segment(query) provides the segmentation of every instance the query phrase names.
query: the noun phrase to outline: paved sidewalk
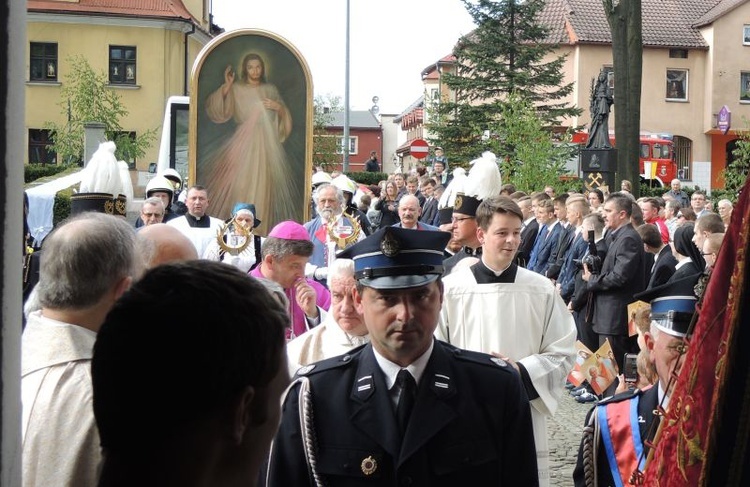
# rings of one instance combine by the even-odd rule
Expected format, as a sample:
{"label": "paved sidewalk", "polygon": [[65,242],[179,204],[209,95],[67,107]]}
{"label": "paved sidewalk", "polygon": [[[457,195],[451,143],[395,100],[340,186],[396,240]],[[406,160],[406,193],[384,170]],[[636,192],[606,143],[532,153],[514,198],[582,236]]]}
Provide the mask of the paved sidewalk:
{"label": "paved sidewalk", "polygon": [[575,467],[581,435],[586,414],[591,408],[593,404],[579,404],[565,389],[555,416],[547,421],[550,451],[550,486],[567,487],[573,485],[572,474]]}

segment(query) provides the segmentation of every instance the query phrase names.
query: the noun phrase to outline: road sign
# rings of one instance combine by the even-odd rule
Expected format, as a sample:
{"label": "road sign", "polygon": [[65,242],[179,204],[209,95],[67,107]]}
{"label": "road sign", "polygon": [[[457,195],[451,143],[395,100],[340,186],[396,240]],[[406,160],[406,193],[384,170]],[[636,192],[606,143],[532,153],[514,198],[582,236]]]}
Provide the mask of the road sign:
{"label": "road sign", "polygon": [[429,150],[429,144],[425,140],[421,139],[416,139],[411,142],[410,147],[410,153],[414,158],[418,159],[422,159],[428,156]]}

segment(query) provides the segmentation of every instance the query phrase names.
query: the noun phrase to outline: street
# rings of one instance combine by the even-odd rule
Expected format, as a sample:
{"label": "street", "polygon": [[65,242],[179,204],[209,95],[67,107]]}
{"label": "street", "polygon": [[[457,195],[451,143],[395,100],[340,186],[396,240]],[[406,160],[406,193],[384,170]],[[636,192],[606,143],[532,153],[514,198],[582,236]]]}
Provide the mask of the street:
{"label": "street", "polygon": [[560,487],[573,485],[572,475],[575,465],[584,421],[587,413],[591,408],[593,404],[579,404],[566,390],[560,400],[559,406],[555,416],[547,422],[550,451],[550,485]]}

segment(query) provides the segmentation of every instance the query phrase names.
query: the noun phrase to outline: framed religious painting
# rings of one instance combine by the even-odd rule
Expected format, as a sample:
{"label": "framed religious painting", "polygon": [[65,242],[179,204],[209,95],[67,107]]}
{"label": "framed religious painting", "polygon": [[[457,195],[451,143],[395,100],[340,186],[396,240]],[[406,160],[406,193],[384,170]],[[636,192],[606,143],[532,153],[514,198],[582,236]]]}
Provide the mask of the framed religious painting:
{"label": "framed religious painting", "polygon": [[313,91],[310,71],[305,60],[293,45],[278,35],[262,30],[243,29],[228,32],[214,39],[201,51],[193,67],[190,118],[190,182],[207,187],[209,194],[208,214],[223,219],[229,218],[236,203],[254,203],[261,223],[256,232],[264,236],[276,223],[286,220],[307,221],[311,184]]}

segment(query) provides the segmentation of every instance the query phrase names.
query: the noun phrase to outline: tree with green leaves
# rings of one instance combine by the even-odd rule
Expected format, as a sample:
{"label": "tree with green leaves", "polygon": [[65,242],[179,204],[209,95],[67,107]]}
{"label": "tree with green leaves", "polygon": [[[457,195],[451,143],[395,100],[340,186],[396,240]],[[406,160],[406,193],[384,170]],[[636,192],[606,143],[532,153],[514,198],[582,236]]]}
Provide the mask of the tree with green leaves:
{"label": "tree with green leaves", "polygon": [[[566,173],[565,163],[572,155],[570,145],[553,142],[548,131],[543,126],[533,105],[516,93],[511,93],[502,107],[500,115],[504,121],[503,132],[498,139],[499,145],[498,160],[502,161],[500,165],[504,182],[514,184],[518,190],[530,193],[550,185],[559,190],[563,189],[560,177]],[[513,147],[512,151],[507,148]]]}
{"label": "tree with green leaves", "polygon": [[736,147],[732,153],[734,160],[721,172],[725,182],[725,187],[723,191],[713,191],[712,193],[720,193],[725,197],[736,202],[737,196],[742,189],[750,173],[750,123],[745,119],[745,125],[748,130],[741,132],[737,141]]}
{"label": "tree with green leaves", "polygon": [[341,147],[339,142],[339,138],[329,133],[327,127],[332,123],[334,113],[343,111],[340,97],[331,94],[315,96],[313,106],[313,166],[319,166],[329,172],[341,162]]}
{"label": "tree with green leaves", "polygon": [[460,39],[453,53],[456,58],[455,71],[443,74],[441,80],[450,91],[451,97],[445,97],[431,110],[429,128],[432,142],[443,147],[453,161],[469,161],[487,149],[498,154],[510,152],[510,160],[520,160],[515,154],[515,147],[509,146],[506,138],[502,151],[499,146],[509,121],[501,116],[512,92],[532,106],[544,127],[559,125],[561,119],[579,114],[579,109],[566,103],[565,98],[572,92],[573,84],[563,84],[564,55],[548,60],[544,59],[555,49],[548,39],[548,28],[537,23],[544,6],[544,0],[462,0],[477,26],[474,31]]}
{"label": "tree with green leaves", "polygon": [[82,163],[84,151],[84,123],[97,122],[104,124],[106,138],[116,143],[116,157],[120,160],[131,161],[144,156],[145,152],[156,139],[156,128],[134,136],[124,131],[119,121],[129,113],[117,92],[108,87],[109,82],[106,73],[102,72],[97,73],[83,56],[78,55],[67,58],[70,69],[61,88],[61,112],[66,120],[63,124],[51,122],[45,123],[45,128],[51,130],[53,143],[48,149],[55,151],[58,156],[58,163]]}

